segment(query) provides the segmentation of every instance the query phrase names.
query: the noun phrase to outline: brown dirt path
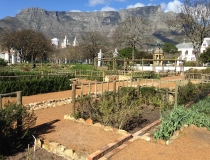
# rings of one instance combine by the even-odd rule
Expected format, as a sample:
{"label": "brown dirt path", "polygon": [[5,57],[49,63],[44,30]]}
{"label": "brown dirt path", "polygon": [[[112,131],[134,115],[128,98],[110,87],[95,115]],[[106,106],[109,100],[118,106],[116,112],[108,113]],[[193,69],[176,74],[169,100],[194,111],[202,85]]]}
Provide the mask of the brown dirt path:
{"label": "brown dirt path", "polygon": [[109,159],[112,160],[210,160],[210,131],[209,131],[205,128],[198,128],[194,126],[188,128],[182,133],[181,134],[179,138],[175,140],[172,144],[168,145],[163,144],[158,142],[149,142],[140,139],[132,143],[124,149],[119,152]]}

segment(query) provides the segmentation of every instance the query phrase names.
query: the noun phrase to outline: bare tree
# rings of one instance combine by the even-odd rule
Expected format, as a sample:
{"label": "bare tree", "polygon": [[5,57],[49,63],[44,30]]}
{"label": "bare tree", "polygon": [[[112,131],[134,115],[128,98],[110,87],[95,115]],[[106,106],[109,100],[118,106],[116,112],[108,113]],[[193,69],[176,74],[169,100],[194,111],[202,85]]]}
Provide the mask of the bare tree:
{"label": "bare tree", "polygon": [[83,49],[83,55],[88,59],[93,59],[98,56],[97,55],[97,54],[101,48],[103,50],[106,52],[106,48],[108,43],[107,38],[98,32],[94,31],[92,32],[90,32],[86,35],[82,35],[82,43],[81,41],[80,45]]}
{"label": "bare tree", "polygon": [[185,34],[190,40],[192,42],[195,56],[196,56],[196,63],[197,67],[199,65],[199,61],[198,61],[200,53],[201,46],[205,37],[209,36],[210,32],[210,1],[208,0],[185,0],[180,8],[180,14],[176,14],[178,15],[173,18],[167,20],[171,26]]}
{"label": "bare tree", "polygon": [[148,31],[149,27],[149,22],[146,18],[138,17],[128,17],[125,21],[121,22],[115,32],[114,36],[115,40],[118,44],[123,45],[128,47],[132,47],[132,59],[134,59],[134,53],[135,49],[137,46],[142,47],[144,44],[148,43],[149,39],[146,33]]}

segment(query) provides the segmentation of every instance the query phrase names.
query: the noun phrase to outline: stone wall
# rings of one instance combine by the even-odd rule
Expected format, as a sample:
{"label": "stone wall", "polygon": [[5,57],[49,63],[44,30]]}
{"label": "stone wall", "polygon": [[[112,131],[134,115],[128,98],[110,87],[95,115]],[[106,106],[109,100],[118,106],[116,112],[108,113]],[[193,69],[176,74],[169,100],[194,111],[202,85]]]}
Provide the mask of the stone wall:
{"label": "stone wall", "polygon": [[30,103],[26,105],[25,106],[30,110],[36,110],[48,108],[52,107],[56,107],[72,103],[72,99],[73,98],[69,97],[68,98],[56,99],[49,100],[40,102]]}

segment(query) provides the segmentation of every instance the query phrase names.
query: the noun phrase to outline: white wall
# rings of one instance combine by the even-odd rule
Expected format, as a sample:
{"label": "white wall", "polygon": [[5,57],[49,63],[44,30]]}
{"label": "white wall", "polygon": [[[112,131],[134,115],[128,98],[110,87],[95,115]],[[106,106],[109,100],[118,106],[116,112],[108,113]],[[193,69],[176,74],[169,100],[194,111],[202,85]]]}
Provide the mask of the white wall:
{"label": "white wall", "polygon": [[[178,67],[172,66],[162,66],[164,67],[160,66],[155,66],[154,69],[155,72],[159,72],[163,70],[166,71],[171,71],[171,72],[175,71],[175,67],[176,68],[176,72],[181,72],[186,71],[190,69],[196,69],[200,70],[202,69],[206,69],[206,67],[190,67],[176,66]],[[143,66],[144,67],[142,68],[142,66],[139,65],[137,66],[131,67],[135,70],[138,71],[142,71],[142,70],[143,69],[143,71],[149,71],[153,71],[153,66]]]}

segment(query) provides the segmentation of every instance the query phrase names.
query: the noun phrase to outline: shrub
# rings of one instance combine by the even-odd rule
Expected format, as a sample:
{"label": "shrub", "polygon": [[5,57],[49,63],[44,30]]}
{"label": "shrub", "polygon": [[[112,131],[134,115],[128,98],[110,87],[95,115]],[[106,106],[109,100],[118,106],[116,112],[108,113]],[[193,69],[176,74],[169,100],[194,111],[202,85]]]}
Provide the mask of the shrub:
{"label": "shrub", "polygon": [[[26,147],[29,142],[29,139],[31,139],[31,135],[34,133],[29,129],[35,125],[36,119],[34,112],[31,112],[31,113],[27,111],[26,107],[13,103],[7,103],[9,104],[5,104],[5,108],[1,108],[0,111],[0,155],[6,155],[11,153],[12,152],[22,148]],[[18,128],[17,125],[20,124],[18,121],[22,121],[22,126],[21,124]],[[21,129],[23,130],[19,130],[19,127],[23,128]]]}
{"label": "shrub", "polygon": [[0,66],[6,66],[7,65],[6,61],[3,61],[5,60],[0,58]]}
{"label": "shrub", "polygon": [[110,92],[106,92],[101,96],[97,99],[90,96],[85,96],[77,100],[77,110],[76,117],[80,117],[85,119],[90,118],[95,122],[99,122],[105,125],[109,125],[120,129],[130,130],[134,128],[136,124],[140,121],[141,115],[141,104],[139,100],[135,99],[132,98],[134,93],[134,89],[131,87],[127,89],[121,88],[118,93]]}
{"label": "shrub", "polygon": [[178,94],[178,103],[179,105],[188,103],[189,102],[193,100],[194,100],[195,97],[197,93],[197,89],[196,85],[189,81],[187,84],[181,87],[179,87]]}
{"label": "shrub", "polygon": [[193,124],[197,126],[198,127],[206,127],[209,131],[210,129],[210,107],[209,103],[210,101],[210,97],[208,97],[203,100],[199,101],[197,104],[193,105],[190,109],[187,110],[183,107],[185,106],[179,106],[175,108],[169,113],[162,117],[162,123],[160,128],[154,133],[154,137],[158,140],[159,139],[167,140],[170,139],[170,138],[176,130],[178,130],[185,124],[189,125]]}

